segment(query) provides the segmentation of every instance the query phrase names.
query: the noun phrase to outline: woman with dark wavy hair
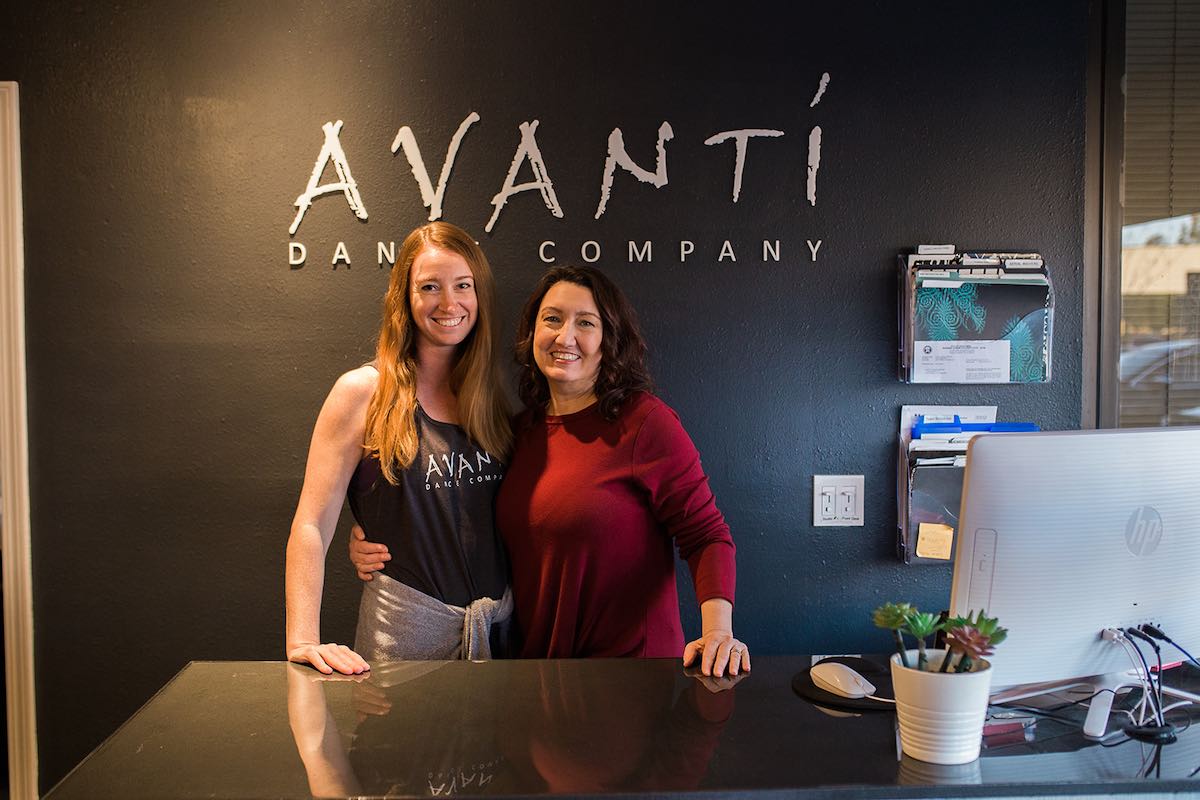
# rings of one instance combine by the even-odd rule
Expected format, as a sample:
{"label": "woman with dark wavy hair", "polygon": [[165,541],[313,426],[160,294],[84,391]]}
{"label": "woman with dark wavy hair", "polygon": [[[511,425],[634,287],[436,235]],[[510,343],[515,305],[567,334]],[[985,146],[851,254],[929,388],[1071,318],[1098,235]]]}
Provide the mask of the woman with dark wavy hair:
{"label": "woman with dark wavy hair", "polygon": [[[520,368],[519,391],[527,410],[514,423],[514,453],[497,499],[497,526],[509,550],[516,621],[521,636],[521,657],[683,657],[686,664],[699,660],[703,674],[734,674],[750,669],[749,651],[731,632],[735,578],[734,547],[727,525],[715,502],[696,450],[674,411],[653,395],[645,360],[646,350],[633,309],[617,286],[596,268],[558,266],[543,275],[520,316],[516,353]],[[690,566],[702,615],[702,636],[684,646],[675,579],[675,547]]]}

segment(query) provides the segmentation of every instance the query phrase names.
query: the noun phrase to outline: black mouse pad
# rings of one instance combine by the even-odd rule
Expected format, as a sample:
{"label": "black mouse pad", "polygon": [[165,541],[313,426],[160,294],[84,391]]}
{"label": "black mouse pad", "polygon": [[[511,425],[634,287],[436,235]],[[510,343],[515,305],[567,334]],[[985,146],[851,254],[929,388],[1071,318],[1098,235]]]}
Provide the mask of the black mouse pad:
{"label": "black mouse pad", "polygon": [[[818,705],[839,709],[859,711],[894,711],[894,704],[868,698],[848,698],[825,691],[814,684],[810,675],[811,667],[796,674],[792,680],[792,688],[801,697]],[[873,661],[855,656],[831,656],[817,663],[832,662],[842,663],[858,672],[876,687],[876,696],[890,699],[894,698],[890,672],[888,668]]]}

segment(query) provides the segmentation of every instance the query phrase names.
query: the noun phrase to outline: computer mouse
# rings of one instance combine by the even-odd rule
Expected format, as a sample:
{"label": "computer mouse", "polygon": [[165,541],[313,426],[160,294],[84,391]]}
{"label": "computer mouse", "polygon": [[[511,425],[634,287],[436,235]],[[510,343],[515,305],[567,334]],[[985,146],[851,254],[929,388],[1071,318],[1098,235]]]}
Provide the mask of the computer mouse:
{"label": "computer mouse", "polygon": [[826,661],[814,665],[810,671],[810,676],[817,687],[829,692],[843,697],[855,699],[874,694],[877,688],[855,670],[841,663],[830,661]]}

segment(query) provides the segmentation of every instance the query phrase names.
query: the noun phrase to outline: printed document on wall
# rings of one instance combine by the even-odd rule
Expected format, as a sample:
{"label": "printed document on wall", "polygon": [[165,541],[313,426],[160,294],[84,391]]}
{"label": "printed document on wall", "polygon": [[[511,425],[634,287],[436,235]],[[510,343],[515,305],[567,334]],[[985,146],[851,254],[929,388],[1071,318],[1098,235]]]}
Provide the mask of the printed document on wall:
{"label": "printed document on wall", "polygon": [[915,344],[912,383],[1010,383],[1010,342],[1006,340],[976,341],[918,341]]}

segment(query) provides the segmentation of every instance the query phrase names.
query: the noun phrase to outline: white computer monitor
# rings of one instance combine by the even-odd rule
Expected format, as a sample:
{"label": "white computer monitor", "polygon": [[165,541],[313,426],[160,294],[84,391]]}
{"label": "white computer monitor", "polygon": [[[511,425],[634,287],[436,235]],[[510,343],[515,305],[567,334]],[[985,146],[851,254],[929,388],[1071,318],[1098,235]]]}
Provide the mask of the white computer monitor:
{"label": "white computer monitor", "polygon": [[[1032,684],[1089,683],[1098,690],[1128,681],[1129,653],[1101,636],[1105,627],[1126,628],[1151,621],[1185,648],[1200,647],[1200,427],[980,435],[970,443],[964,480],[950,608],[953,615],[984,609],[1010,631],[993,656],[993,691],[1013,699]],[[1112,693],[1104,693],[1093,702],[1084,733],[1095,738],[1104,734]]]}

